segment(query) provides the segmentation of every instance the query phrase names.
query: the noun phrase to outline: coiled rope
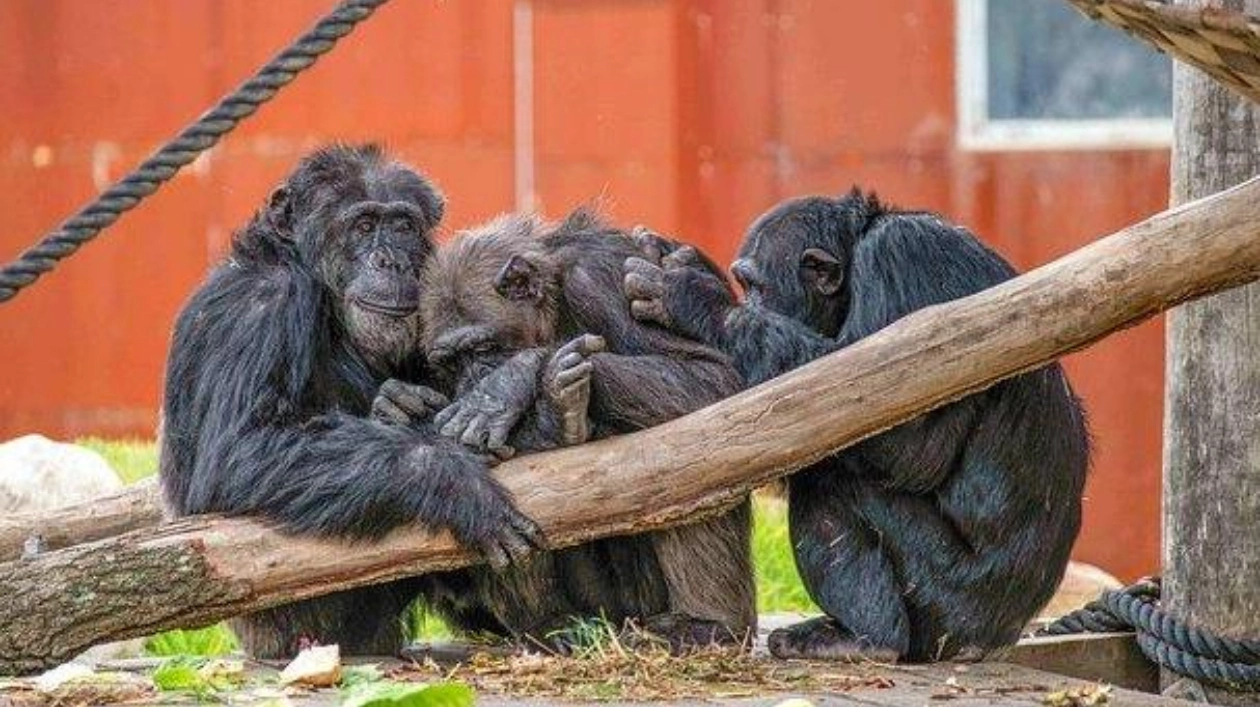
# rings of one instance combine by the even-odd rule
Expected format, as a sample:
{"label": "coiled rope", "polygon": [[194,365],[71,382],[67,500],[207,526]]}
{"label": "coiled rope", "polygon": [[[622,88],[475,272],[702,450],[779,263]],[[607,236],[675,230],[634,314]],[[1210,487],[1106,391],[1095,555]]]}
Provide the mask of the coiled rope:
{"label": "coiled rope", "polygon": [[0,303],[8,301],[114,222],[125,212],[132,209],[203,152],[211,147],[287,85],[388,0],[344,0],[337,7],[260,69],[249,79],[147,159],[128,175],[100,194],[91,202],[11,263],[0,269]]}
{"label": "coiled rope", "polygon": [[1157,578],[1148,578],[1121,590],[1104,591],[1098,600],[1064,616],[1037,632],[1038,635],[1063,635],[1085,633],[1136,631],[1139,646],[1147,658],[1179,674],[1213,686],[1240,691],[1260,691],[1260,641],[1231,639],[1188,625],[1159,607],[1161,588]]}

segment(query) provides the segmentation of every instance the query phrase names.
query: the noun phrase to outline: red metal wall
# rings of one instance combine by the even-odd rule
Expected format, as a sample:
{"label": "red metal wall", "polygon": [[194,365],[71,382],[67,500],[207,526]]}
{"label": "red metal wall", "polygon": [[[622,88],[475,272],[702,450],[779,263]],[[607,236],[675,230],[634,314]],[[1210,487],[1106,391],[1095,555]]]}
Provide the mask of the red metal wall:
{"label": "red metal wall", "polygon": [[[875,3],[793,0],[552,0],[437,3],[403,0],[387,6],[238,132],[54,274],[0,309],[0,438],[33,430],[63,435],[151,435],[170,324],[182,301],[231,234],[302,152],[326,140],[380,140],[436,178],[450,197],[450,229],[470,224],[518,204],[514,108],[517,86],[529,86],[533,104],[532,178],[540,208],[552,216],[592,198],[625,223],[643,222],[678,233],[728,259],[748,221],[779,198],[804,192],[839,192],[858,182],[901,204],[934,208],[970,226],[1023,269],[1036,266],[1164,206],[1167,190],[1166,152],[972,153],[955,148],[953,6],[945,0],[891,0]],[[136,162],[318,17],[331,2],[12,0],[0,5],[0,106],[0,258],[8,258]],[[1117,335],[1066,361],[1074,382],[1090,408],[1097,451],[1078,556],[1129,577],[1153,570],[1157,564],[1162,358],[1162,330],[1157,322]],[[513,7],[532,11],[533,69],[514,83]]]}

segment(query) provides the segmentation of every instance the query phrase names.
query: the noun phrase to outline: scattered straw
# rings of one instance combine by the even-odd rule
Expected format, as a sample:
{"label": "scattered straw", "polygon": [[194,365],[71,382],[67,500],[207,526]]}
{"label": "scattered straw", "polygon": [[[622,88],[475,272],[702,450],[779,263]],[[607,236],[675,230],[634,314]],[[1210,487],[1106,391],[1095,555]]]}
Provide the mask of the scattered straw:
{"label": "scattered straw", "polygon": [[387,675],[396,680],[431,680],[437,678],[464,681],[483,693],[577,701],[635,701],[748,697],[776,693],[832,693],[863,689],[883,689],[895,686],[891,679],[879,673],[876,664],[847,664],[770,660],[733,650],[715,648],[678,658],[663,650],[646,649],[630,650],[618,646],[576,658],[536,654],[502,656],[480,653],[453,668],[444,668],[431,661],[396,668]]}

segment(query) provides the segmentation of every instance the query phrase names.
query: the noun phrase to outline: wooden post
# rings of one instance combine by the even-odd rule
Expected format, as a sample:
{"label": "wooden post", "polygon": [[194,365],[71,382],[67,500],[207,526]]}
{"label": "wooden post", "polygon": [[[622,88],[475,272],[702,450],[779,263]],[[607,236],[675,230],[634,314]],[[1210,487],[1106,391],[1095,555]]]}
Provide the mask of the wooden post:
{"label": "wooden post", "polygon": [[[1164,473],[1164,601],[1171,610],[1189,622],[1232,637],[1260,637],[1260,286],[1253,284],[1184,305],[1168,315]],[[1174,68],[1174,137],[1171,202],[1176,205],[1228,188],[1260,173],[1260,109],[1195,69],[1179,63]],[[1222,5],[1260,17],[1260,0],[1178,0],[1178,4],[1191,6]],[[1260,695],[1207,690],[1207,697],[1217,704],[1260,705]],[[1171,685],[1180,677],[1165,670],[1164,685]],[[1185,681],[1179,687],[1195,687]]]}

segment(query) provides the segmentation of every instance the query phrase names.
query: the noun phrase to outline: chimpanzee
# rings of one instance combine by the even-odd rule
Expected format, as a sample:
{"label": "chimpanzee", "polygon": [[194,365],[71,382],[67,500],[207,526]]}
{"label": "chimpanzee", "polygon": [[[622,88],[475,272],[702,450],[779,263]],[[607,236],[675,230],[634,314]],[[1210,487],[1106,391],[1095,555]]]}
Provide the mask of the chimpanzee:
{"label": "chimpanzee", "polygon": [[[581,209],[556,226],[546,226],[531,216],[509,215],[467,233],[439,251],[426,267],[422,299],[426,347],[431,363],[453,383],[459,398],[437,418],[442,430],[479,449],[531,451],[649,427],[707,405],[735,392],[742,383],[728,358],[717,351],[632,319],[620,294],[624,260],[638,252],[634,240]],[[750,639],[756,621],[750,555],[750,515],[748,500],[719,517],[655,533],[601,540],[531,558],[531,563],[496,575],[476,567],[446,577],[447,591],[432,606],[462,631],[488,630],[565,649],[570,619],[602,616],[617,626],[630,619],[678,652],[713,643],[741,643]],[[381,390],[391,411],[411,412],[408,401],[397,396],[406,389],[391,385]],[[422,418],[433,406],[421,404],[415,412]]]}
{"label": "chimpanzee", "polygon": [[[1023,626],[1051,596],[1064,571],[1080,522],[1082,492],[1090,446],[1083,409],[1057,363],[1016,377],[882,433],[789,477],[789,520],[796,561],[809,593],[828,615],[771,633],[771,653],[781,657],[874,657],[915,661],[977,657],[1017,640]],[[931,213],[895,210],[856,190],[840,198],[808,197],[782,202],[753,223],[730,270],[746,294],[738,305],[707,267],[693,267],[694,254],[649,233],[643,240],[651,256],[667,250],[659,265],[639,257],[628,262],[625,289],[635,317],[665,325],[730,353],[751,385],[870,335],[914,310],[969,295],[1015,276],[1012,268],[967,231]]]}
{"label": "chimpanzee", "polygon": [[[229,257],[214,268],[177,318],[166,374],[160,472],[165,496],[178,515],[212,512],[266,515],[293,531],[351,538],[374,538],[409,522],[448,530],[497,566],[522,557],[540,540],[536,525],[516,510],[508,493],[495,482],[481,456],[437,434],[383,424],[366,416],[380,383],[394,376],[423,380],[429,375],[420,355],[420,268],[434,249],[430,238],[443,213],[444,199],[427,179],[373,147],[332,146],[310,154],[234,239]],[[252,614],[233,623],[247,650],[258,657],[291,655],[305,640],[339,644],[346,653],[394,654],[401,646],[400,613],[415,596],[414,581],[348,591]]]}

